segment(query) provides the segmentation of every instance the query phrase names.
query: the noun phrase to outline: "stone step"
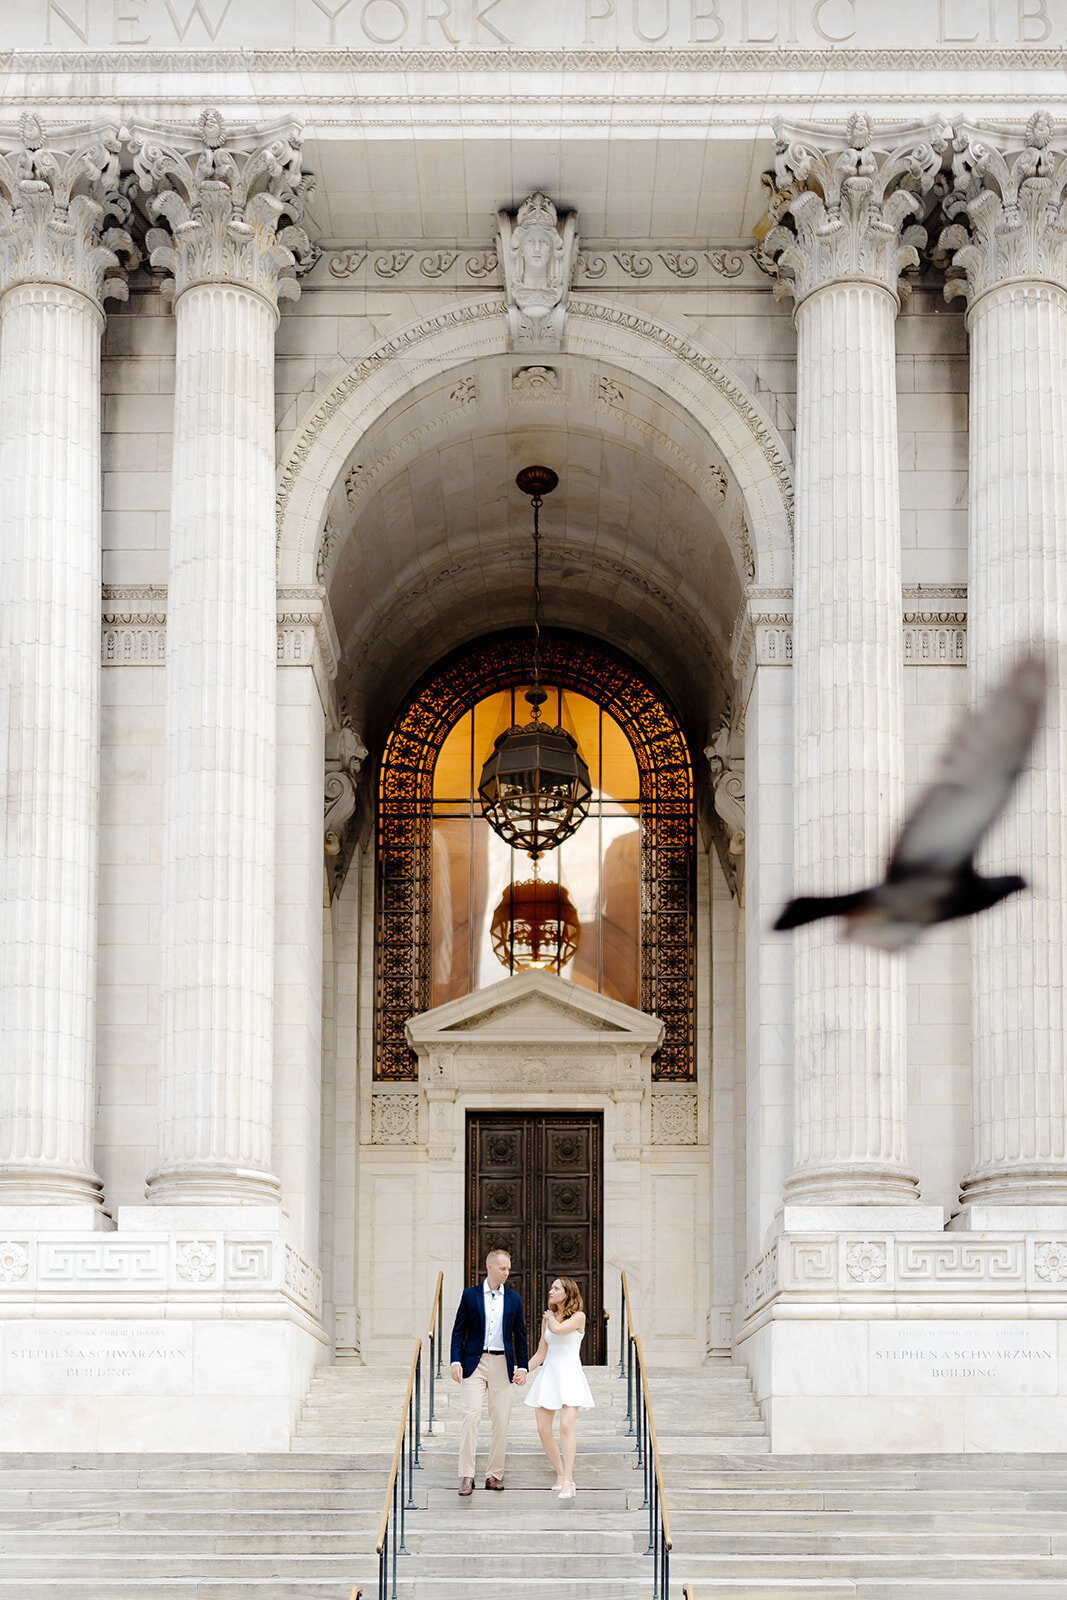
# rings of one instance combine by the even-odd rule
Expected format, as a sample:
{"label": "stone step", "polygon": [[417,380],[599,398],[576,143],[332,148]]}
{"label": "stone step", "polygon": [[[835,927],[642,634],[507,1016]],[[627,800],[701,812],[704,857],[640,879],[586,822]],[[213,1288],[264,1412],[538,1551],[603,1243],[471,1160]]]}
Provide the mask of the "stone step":
{"label": "stone step", "polygon": [[[763,1554],[750,1556],[718,1555],[702,1558],[687,1549],[684,1557],[685,1579],[701,1589],[703,1562],[707,1562],[708,1572],[718,1578],[779,1579],[807,1574],[817,1578],[836,1577],[862,1580],[864,1587],[877,1580],[923,1584],[966,1577],[985,1580],[1015,1578],[1059,1580],[1067,1595],[1067,1554],[1056,1556],[997,1557],[989,1555],[942,1557],[911,1552],[900,1556],[862,1555],[772,1556]],[[681,1582],[680,1560],[676,1564]]]}
{"label": "stone step", "polygon": [[[69,1582],[59,1582],[52,1578],[20,1577],[12,1580],[0,1572],[0,1597],[4,1600],[115,1600],[197,1600],[350,1600],[354,1584],[348,1579],[308,1577],[292,1582],[271,1577],[216,1581],[190,1576],[161,1580],[145,1580],[142,1576],[127,1574],[102,1580],[85,1576],[73,1591]],[[364,1600],[371,1600],[377,1593],[377,1578],[364,1583]]]}
{"label": "stone step", "polygon": [[[922,1537],[928,1534],[966,1532],[969,1536],[1034,1532],[1058,1533],[1065,1527],[1062,1513],[1020,1512],[1016,1513],[974,1512],[964,1506],[940,1514],[915,1511],[901,1511],[878,1514],[848,1513],[842,1537],[865,1534]],[[677,1540],[687,1542],[698,1533],[738,1533],[746,1538],[780,1533],[820,1535],[826,1531],[842,1529],[842,1517],[834,1510],[811,1512],[774,1512],[759,1510],[696,1513],[678,1510],[670,1496],[670,1524]]]}
{"label": "stone step", "polygon": [[[276,1579],[297,1582],[311,1576],[321,1582],[328,1579],[337,1584],[348,1581],[357,1564],[368,1565],[368,1555],[355,1553],[335,1557],[320,1555],[311,1560],[301,1557],[243,1557],[203,1555],[196,1559],[183,1560],[182,1572],[168,1571],[171,1559],[143,1551],[136,1556],[137,1573],[145,1583],[181,1578],[198,1578],[202,1582],[228,1580]],[[106,1558],[97,1556],[77,1557],[57,1554],[48,1557],[48,1577],[54,1581],[63,1579],[68,1583],[115,1581],[130,1577],[131,1555]],[[3,1563],[4,1582],[42,1577],[41,1560],[5,1555]],[[82,1600],[80,1586],[67,1600]]]}
{"label": "stone step", "polygon": [[880,1513],[884,1511],[952,1511],[963,1505],[971,1512],[1022,1509],[1067,1513],[1067,1491],[1038,1490],[1016,1491],[1005,1489],[998,1493],[992,1490],[975,1493],[949,1490],[869,1491],[855,1487],[850,1490],[804,1492],[793,1490],[760,1493],[749,1489],[733,1491],[726,1489],[703,1490],[677,1487],[667,1475],[669,1503],[672,1511],[710,1509],[716,1511],[758,1509]]}
{"label": "stone step", "polygon": [[894,1533],[836,1527],[833,1531],[786,1533],[761,1531],[687,1532],[683,1542],[672,1522],[672,1535],[688,1557],[728,1555],[741,1557],[795,1555],[806,1558],[826,1555],[850,1558],[883,1555],[898,1557],[913,1555],[925,1562],[930,1558],[1067,1554],[1067,1536],[1051,1530],[1004,1530],[953,1532],[941,1530],[922,1533],[903,1527]]}

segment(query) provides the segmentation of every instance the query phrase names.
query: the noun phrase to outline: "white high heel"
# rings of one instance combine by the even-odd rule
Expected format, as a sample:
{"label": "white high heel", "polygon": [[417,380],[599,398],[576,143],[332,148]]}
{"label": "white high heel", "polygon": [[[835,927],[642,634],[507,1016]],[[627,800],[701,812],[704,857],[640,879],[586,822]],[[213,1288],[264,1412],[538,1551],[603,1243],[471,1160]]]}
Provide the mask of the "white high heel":
{"label": "white high heel", "polygon": [[574,1499],[576,1492],[576,1487],[573,1481],[565,1480],[562,1489],[558,1496],[559,1501],[568,1501]]}

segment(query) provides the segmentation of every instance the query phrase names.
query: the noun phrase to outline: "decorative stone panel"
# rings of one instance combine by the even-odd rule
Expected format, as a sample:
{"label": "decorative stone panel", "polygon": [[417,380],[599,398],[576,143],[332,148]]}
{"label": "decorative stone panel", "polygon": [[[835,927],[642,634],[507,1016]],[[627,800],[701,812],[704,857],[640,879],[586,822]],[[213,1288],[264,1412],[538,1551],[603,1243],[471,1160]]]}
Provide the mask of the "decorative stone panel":
{"label": "decorative stone panel", "polygon": [[698,1104],[696,1094],[675,1094],[652,1092],[651,1097],[651,1137],[653,1145],[692,1145],[698,1143]]}
{"label": "decorative stone panel", "polygon": [[415,1144],[418,1137],[418,1094],[411,1092],[386,1093],[382,1092],[371,1095],[371,1143],[376,1144]]}

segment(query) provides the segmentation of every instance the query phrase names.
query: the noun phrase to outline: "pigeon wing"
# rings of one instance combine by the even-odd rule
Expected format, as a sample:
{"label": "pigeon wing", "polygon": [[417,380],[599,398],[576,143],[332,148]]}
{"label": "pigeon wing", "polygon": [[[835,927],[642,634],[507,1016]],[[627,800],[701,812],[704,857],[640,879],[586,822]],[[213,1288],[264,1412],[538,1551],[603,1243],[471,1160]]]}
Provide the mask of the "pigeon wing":
{"label": "pigeon wing", "polygon": [[1034,654],[1023,657],[990,696],[985,706],[964,723],[944,752],[937,777],[920,796],[904,824],[889,862],[889,879],[923,869],[951,872],[970,859],[984,834],[1005,805],[1013,787],[1024,768],[1044,704],[1047,677],[1043,660]]}

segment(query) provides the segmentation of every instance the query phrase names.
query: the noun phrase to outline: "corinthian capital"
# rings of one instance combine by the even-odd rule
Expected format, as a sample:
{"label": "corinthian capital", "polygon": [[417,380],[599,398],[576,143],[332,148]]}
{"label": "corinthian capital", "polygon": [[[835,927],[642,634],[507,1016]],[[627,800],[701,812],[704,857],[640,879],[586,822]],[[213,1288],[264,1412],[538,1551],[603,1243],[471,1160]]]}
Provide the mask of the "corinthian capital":
{"label": "corinthian capital", "polygon": [[300,291],[294,274],[311,248],[306,234],[298,225],[314,181],[302,171],[299,131],[287,118],[269,125],[226,127],[219,113],[206,109],[194,128],[176,133],[133,123],[130,132],[135,171],[153,220],[162,218],[167,227],[150,229],[148,240],[151,264],[170,273],[176,294],[199,282],[229,282],[252,288],[275,305],[280,297],[296,298]]}
{"label": "corinthian capital", "polygon": [[926,229],[911,220],[923,210],[923,199],[937,179],[952,132],[946,123],[935,119],[894,129],[891,136],[879,137],[866,116],[857,112],[851,116],[844,130],[776,121],[776,167],[763,178],[770,192],[770,215],[774,225],[764,238],[761,256],[779,277],[778,294],[792,293],[798,304],[813,291],[833,282],[851,279],[875,281],[899,296],[908,293],[900,274],[918,261],[918,248],[926,242]]}
{"label": "corinthian capital", "polygon": [[1047,112],[1034,113],[1024,134],[963,121],[957,128],[952,191],[944,207],[948,216],[958,219],[941,232],[940,247],[952,255],[953,276],[946,285],[946,296],[964,295],[973,301],[987,290],[1010,280],[1039,279],[1067,286],[1067,129],[1055,128]]}
{"label": "corinthian capital", "polygon": [[106,124],[67,126],[46,132],[35,115],[23,114],[16,130],[0,130],[0,293],[23,282],[60,284],[83,293],[100,305],[106,297],[127,298],[127,287],[120,268],[120,254],[133,266],[139,258],[123,226],[106,226],[109,220],[126,222],[131,207],[120,191],[119,128]]}

